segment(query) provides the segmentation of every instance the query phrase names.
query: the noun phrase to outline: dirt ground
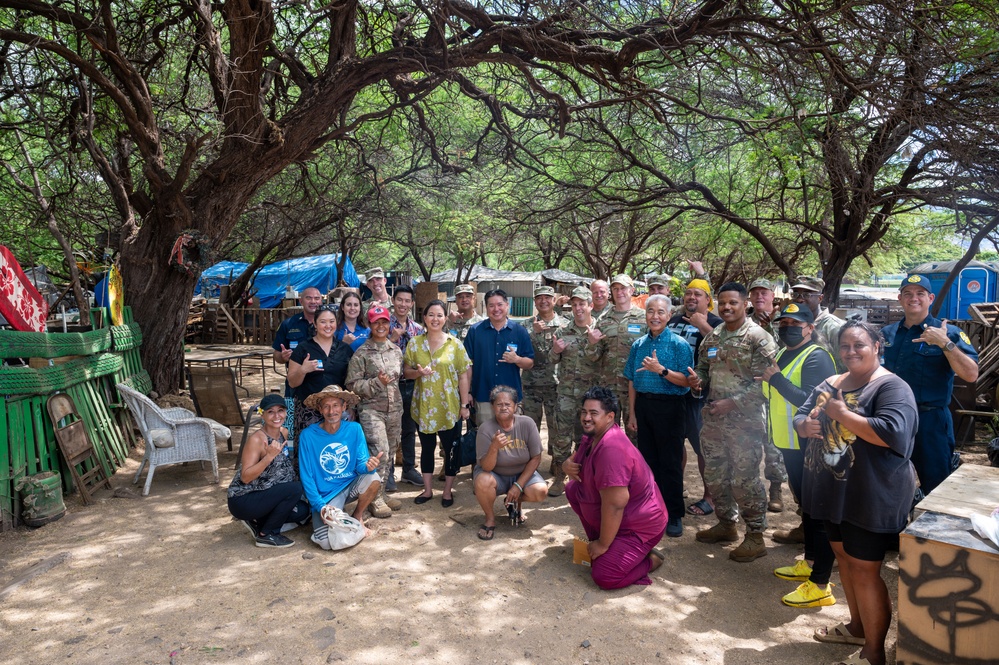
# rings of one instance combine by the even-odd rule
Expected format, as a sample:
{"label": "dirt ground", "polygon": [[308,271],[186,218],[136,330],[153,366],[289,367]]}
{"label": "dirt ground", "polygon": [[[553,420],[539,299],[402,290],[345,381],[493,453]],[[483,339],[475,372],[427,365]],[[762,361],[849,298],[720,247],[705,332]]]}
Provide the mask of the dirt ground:
{"label": "dirt ground", "polygon": [[[785,513],[768,515],[767,556],[745,565],[726,557],[732,547],[696,543],[694,532],[714,523],[714,517],[685,517],[683,538],[663,540],[667,561],[653,576],[653,584],[604,593],[593,584],[587,568],[572,564],[572,539],[582,530],[563,496],[529,507],[527,524],[517,529],[501,520],[491,543],[475,538],[482,519],[466,468],[456,483],[454,507],[444,510],[438,499],[418,507],[411,502],[420,489],[400,483],[402,509],[387,520],[368,519],[373,535],[348,552],[324,552],[310,542],[305,527],[286,534],[297,541],[291,549],[258,549],[247,531],[226,512],[226,492],[236,458],[219,442],[220,485],[211,484],[211,471],[192,464],[157,469],[148,498],[132,480],[142,455],[138,450],[112,480],[115,487],[134,490],[134,496],[118,497],[102,489],[94,505],[84,506],[77,495],[66,497],[67,516],[39,529],[20,528],[0,535],[0,590],[38,563],[67,552],[69,558],[0,596],[0,663],[387,663],[474,662],[512,664],[540,663],[829,664],[856,649],[812,641],[814,629],[849,619],[845,599],[837,585],[835,606],[806,610],[785,607],[779,598],[796,584],[776,578],[771,570],[800,556],[800,547],[774,544],[768,534],[795,525],[792,499],[785,485]],[[894,601],[897,591],[897,558],[891,556],[883,571]],[[701,486],[693,463],[685,476],[692,497]],[[896,641],[894,621],[888,643]]]}

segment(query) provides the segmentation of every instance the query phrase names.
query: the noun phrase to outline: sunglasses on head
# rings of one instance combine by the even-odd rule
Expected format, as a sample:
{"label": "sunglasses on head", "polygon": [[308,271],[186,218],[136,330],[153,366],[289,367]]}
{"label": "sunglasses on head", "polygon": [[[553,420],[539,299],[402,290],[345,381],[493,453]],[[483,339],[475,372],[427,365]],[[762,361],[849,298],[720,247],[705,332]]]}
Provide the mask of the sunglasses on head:
{"label": "sunglasses on head", "polygon": [[325,304],[320,306],[317,310],[317,312],[329,312],[336,313],[337,310],[334,304]]}

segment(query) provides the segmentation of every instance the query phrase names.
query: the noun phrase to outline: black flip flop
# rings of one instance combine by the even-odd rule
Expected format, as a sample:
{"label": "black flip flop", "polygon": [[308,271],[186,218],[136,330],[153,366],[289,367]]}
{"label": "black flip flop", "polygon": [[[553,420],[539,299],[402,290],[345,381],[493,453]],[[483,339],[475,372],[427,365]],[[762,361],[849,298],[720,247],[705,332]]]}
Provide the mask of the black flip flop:
{"label": "black flip flop", "polygon": [[[687,513],[696,516],[706,516],[711,514],[714,512],[714,508],[703,498],[702,499],[689,505],[686,510]],[[696,512],[694,509],[695,507],[702,512]]]}
{"label": "black flip flop", "polygon": [[[492,526],[482,525],[479,532],[476,536],[481,540],[488,541],[493,539],[495,529],[495,525]],[[484,530],[485,531],[485,535],[481,532]]]}

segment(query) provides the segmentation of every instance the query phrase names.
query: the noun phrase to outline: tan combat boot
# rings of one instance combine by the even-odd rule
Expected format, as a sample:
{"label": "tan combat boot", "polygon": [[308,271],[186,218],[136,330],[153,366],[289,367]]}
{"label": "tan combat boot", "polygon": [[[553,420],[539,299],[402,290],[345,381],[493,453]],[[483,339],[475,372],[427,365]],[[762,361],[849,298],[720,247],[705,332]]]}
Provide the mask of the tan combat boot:
{"label": "tan combat boot", "polygon": [[782,484],[778,482],[771,482],[769,488],[769,501],[767,507],[768,512],[783,512],[784,506],[782,499]]}
{"label": "tan combat boot", "polygon": [[381,500],[393,511],[397,511],[402,508],[402,503],[399,499],[383,494],[381,496]]}
{"label": "tan combat boot", "polygon": [[392,511],[381,496],[379,496],[367,507],[368,512],[373,517],[381,519],[391,517]]}
{"label": "tan combat boot", "polygon": [[766,555],[767,551],[764,542],[762,533],[755,533],[747,532],[743,541],[736,549],[730,552],[729,558],[735,561],[742,562],[749,562]]}
{"label": "tan combat boot", "polygon": [[738,538],[738,534],[735,523],[718,521],[714,526],[696,533],[695,537],[697,541],[707,543],[730,542],[735,542]]}
{"label": "tan combat boot", "polygon": [[554,497],[563,496],[565,489],[565,484],[566,476],[561,467],[561,463],[557,463],[553,482],[547,493],[549,497]]}
{"label": "tan combat boot", "polygon": [[800,524],[793,529],[776,531],[773,534],[773,540],[778,543],[783,544],[804,544],[804,534],[803,525]]}

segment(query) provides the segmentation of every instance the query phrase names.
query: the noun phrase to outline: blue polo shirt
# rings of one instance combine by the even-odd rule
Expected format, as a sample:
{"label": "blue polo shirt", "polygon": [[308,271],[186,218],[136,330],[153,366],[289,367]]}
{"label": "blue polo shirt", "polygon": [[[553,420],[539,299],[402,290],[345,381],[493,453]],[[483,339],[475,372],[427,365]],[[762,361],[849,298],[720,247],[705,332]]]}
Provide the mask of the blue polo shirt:
{"label": "blue polo shirt", "polygon": [[[299,343],[311,338],[310,331],[311,325],[305,318],[303,313],[298,313],[284,320],[280,325],[275,335],[272,347],[275,351],[280,351],[282,345],[287,349],[295,349]],[[285,381],[285,398],[293,397],[294,390]]]}
{"label": "blue polo shirt", "polygon": [[477,402],[489,402],[489,391],[497,385],[505,385],[515,388],[518,394],[518,401],[523,400],[520,367],[510,363],[500,362],[502,355],[507,351],[508,345],[516,345],[516,352],[519,356],[534,359],[534,353],[529,334],[523,326],[514,324],[508,319],[503,327],[497,331],[488,318],[470,327],[464,341],[464,346],[473,364],[472,370],[471,395]]}
{"label": "blue polo shirt", "polygon": [[[905,327],[905,320],[885,326],[882,330],[885,339],[884,366],[904,380],[911,388],[918,406],[922,408],[946,408],[950,402],[955,374],[941,348],[924,342],[914,343],[914,339],[920,337],[926,326],[939,327],[941,320],[928,315],[923,322],[910,328]],[[947,324],[947,336],[964,353],[977,362],[978,354],[964,333],[956,326]]]}
{"label": "blue polo shirt", "polygon": [[685,340],[666,328],[660,335],[654,336],[650,332],[633,342],[623,373],[624,377],[633,383],[636,392],[666,395],[681,395],[688,392],[689,388],[676,385],[651,371],[637,371],[641,368],[643,359],[651,356],[654,350],[659,363],[665,368],[686,375],[688,367],[693,366],[693,353],[690,344]]}

